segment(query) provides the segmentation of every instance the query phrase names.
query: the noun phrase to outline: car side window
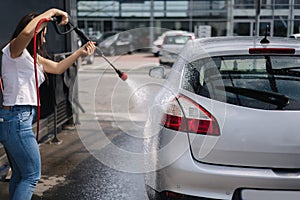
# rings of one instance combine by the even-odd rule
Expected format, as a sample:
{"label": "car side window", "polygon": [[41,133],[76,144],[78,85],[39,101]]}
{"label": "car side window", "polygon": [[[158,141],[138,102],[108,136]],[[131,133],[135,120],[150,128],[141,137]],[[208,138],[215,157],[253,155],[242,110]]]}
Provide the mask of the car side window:
{"label": "car side window", "polygon": [[119,39],[122,41],[126,41],[131,39],[131,35],[128,33],[124,32],[119,35]]}

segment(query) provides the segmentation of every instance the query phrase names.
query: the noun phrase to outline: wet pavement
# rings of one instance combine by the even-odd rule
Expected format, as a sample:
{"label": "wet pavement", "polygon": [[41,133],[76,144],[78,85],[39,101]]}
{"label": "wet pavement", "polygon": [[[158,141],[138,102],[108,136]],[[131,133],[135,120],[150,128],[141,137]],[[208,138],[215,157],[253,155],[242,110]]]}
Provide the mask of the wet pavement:
{"label": "wet pavement", "polygon": [[[51,167],[47,166],[47,163],[44,163],[44,171],[50,170],[54,167],[56,172],[52,172],[53,176],[58,180],[59,177],[65,181],[57,181],[56,185],[44,192],[42,196],[38,196],[38,189],[33,200],[44,199],[57,199],[72,200],[76,199],[87,200],[111,200],[115,199],[132,200],[139,200],[144,199],[143,194],[144,187],[143,176],[142,174],[136,174],[121,172],[111,168],[103,164],[88,152],[86,151],[77,135],[71,131],[64,131],[63,133],[66,140],[64,145],[70,147],[66,150],[73,156],[67,157],[60,157],[54,156],[51,163],[59,161],[56,166]],[[124,136],[122,131],[110,129],[112,130],[107,129],[106,133],[109,135],[117,135],[113,138],[117,144],[119,140],[124,141]],[[111,122],[105,122],[109,128]],[[104,123],[101,127],[105,127]],[[58,151],[60,151],[58,147],[56,147]],[[46,186],[47,182],[44,183]]]}
{"label": "wet pavement", "polygon": [[[42,160],[42,177],[37,186],[32,200],[51,200],[55,199],[60,200],[72,200],[76,199],[85,200],[113,200],[117,199],[128,200],[139,200],[144,199],[144,187],[143,174],[137,174],[122,172],[111,168],[103,164],[88,152],[83,145],[78,135],[76,130],[64,130],[57,135],[57,138],[63,143],[59,144],[48,142],[40,145],[40,148]],[[0,182],[0,200],[8,200],[8,182]],[[124,141],[121,131],[119,136],[115,137],[115,142],[119,142],[116,140]],[[110,134],[116,134],[111,132]]]}

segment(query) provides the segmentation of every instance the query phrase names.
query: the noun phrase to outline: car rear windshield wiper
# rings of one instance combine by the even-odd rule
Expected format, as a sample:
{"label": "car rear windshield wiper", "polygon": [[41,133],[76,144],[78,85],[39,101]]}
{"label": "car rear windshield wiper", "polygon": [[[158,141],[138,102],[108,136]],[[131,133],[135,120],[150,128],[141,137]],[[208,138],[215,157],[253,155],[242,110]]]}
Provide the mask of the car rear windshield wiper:
{"label": "car rear windshield wiper", "polygon": [[295,71],[300,69],[300,67],[298,66],[296,67],[281,68],[277,69],[272,69],[269,71],[271,74],[278,75],[283,75],[296,76],[300,77],[300,71]]}
{"label": "car rear windshield wiper", "polygon": [[216,89],[223,90],[225,89],[226,92],[228,92],[245,96],[252,98],[268,103],[279,106],[278,107],[278,109],[280,109],[288,105],[289,104],[289,100],[288,96],[280,94],[273,92],[257,90],[253,89],[236,87],[230,86],[216,86]]}

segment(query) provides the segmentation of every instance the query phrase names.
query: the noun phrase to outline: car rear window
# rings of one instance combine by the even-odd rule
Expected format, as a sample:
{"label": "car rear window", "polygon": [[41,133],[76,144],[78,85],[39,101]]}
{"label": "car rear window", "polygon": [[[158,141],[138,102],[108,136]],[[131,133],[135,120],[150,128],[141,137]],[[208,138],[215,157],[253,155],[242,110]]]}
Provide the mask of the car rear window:
{"label": "car rear window", "polygon": [[189,36],[179,35],[175,35],[177,36],[166,36],[165,39],[164,44],[184,44],[190,39],[192,38]]}
{"label": "car rear window", "polygon": [[260,55],[256,56],[252,55],[246,55],[244,56],[228,56],[200,59],[190,63],[185,66],[182,87],[187,90],[202,96],[232,104],[242,106],[260,109],[273,110],[277,109],[282,110],[300,110],[300,57],[296,56],[286,56]]}

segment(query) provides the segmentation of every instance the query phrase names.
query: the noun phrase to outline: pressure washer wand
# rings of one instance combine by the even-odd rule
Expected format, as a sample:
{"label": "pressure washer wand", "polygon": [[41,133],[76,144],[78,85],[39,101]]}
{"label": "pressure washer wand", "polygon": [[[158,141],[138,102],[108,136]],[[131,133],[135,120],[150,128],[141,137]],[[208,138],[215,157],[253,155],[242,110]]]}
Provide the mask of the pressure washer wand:
{"label": "pressure washer wand", "polygon": [[[122,72],[118,69],[105,57],[103,53],[98,46],[97,48],[96,46],[96,53],[98,53],[104,60],[110,64],[110,65],[115,71],[122,80],[125,81],[127,80],[128,76],[125,72]],[[79,28],[75,27],[74,26],[74,30],[81,39],[86,43],[86,42],[90,41],[87,37]]]}
{"label": "pressure washer wand", "polygon": [[126,81],[128,77],[128,75],[126,73],[122,72],[118,69],[105,57],[103,53],[100,49],[99,47],[96,47],[95,51],[100,55],[101,55],[102,58],[110,64],[110,65],[115,71],[123,81]]}

